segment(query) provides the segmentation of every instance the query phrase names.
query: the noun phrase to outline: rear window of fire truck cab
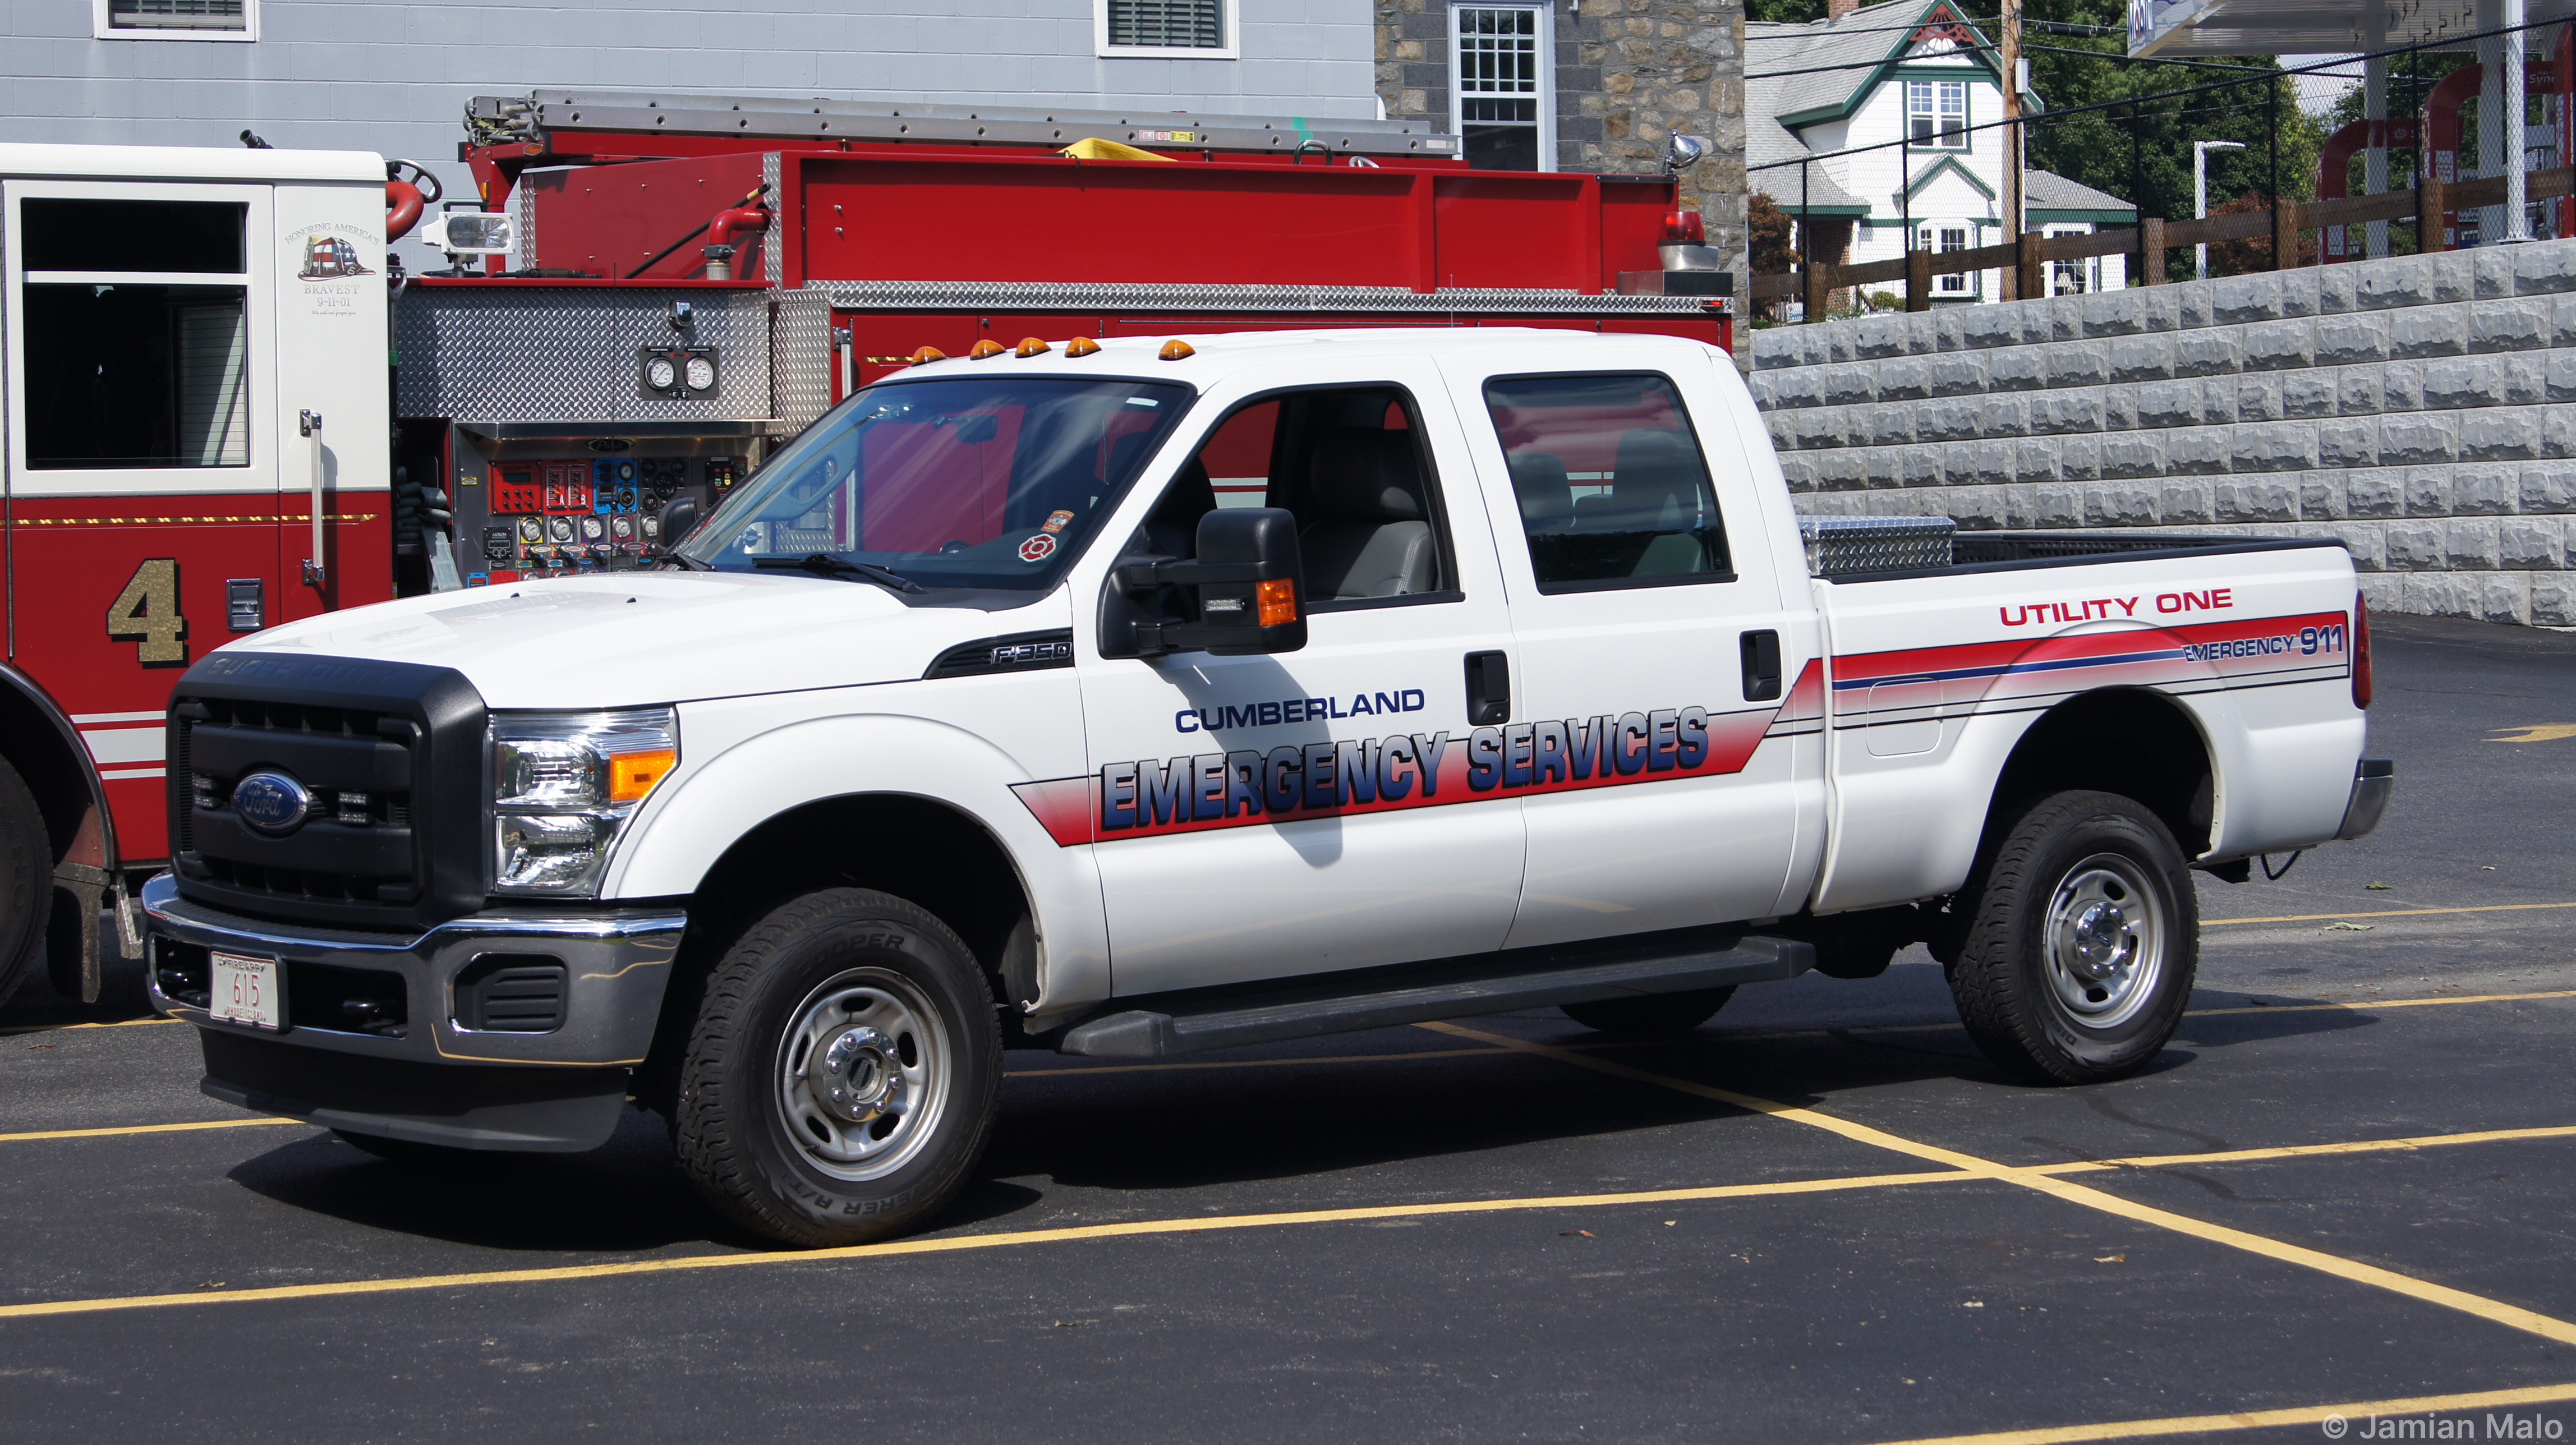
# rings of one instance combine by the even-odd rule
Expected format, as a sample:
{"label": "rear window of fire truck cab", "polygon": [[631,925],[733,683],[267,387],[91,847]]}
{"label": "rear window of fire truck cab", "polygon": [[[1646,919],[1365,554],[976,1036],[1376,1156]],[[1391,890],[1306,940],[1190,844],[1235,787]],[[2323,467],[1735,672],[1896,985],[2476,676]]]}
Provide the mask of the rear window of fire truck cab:
{"label": "rear window of fire truck cab", "polygon": [[724,570],[751,570],[770,558],[791,561],[817,554],[885,567],[928,589],[1045,591],[1168,435],[1195,395],[1182,385],[1115,379],[961,376],[885,383],[858,392],[782,451],[711,515],[680,550]]}

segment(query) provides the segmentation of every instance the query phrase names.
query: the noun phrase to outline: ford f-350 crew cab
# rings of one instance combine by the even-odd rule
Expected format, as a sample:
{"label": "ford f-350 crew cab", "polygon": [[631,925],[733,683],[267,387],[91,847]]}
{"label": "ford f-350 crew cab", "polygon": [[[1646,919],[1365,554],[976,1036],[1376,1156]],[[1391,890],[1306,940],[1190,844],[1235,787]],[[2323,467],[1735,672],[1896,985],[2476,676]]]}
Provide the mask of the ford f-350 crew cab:
{"label": "ford f-350 crew cab", "polygon": [[835,407],[686,535],[664,570],[560,579],[398,601],[274,628],[216,650],[180,678],[168,716],[174,867],[146,889],[154,1002],[200,1029],[211,1096],[325,1125],[386,1156],[597,1147],[631,1101],[667,1116],[686,1169],[720,1209],[784,1241],[848,1243],[923,1222],[957,1189],[990,1132],[1005,1048],[1133,1058],[1553,1003],[1588,1027],[1639,1034],[1695,1028],[1739,985],[1808,971],[1865,977],[1919,939],[1946,965],[1967,1030],[1996,1062],[2037,1081],[2112,1078],[2151,1059],[2178,1023],[2197,962],[2193,867],[2241,880],[2252,857],[2367,833],[2389,797],[2391,765],[2364,757],[2368,635],[2348,554],[2332,541],[1962,537],[1954,565],[1817,577],[1750,396],[1722,351],[1679,339],[1457,328],[1041,343],[919,363]]}

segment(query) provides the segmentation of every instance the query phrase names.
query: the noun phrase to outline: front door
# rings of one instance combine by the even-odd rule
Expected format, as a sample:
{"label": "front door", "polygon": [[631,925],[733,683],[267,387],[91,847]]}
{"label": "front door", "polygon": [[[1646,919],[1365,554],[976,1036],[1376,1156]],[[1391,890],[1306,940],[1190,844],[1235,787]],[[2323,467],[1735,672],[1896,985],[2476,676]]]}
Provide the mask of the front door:
{"label": "front door", "polygon": [[1502,945],[1517,903],[1523,855],[1519,802],[1470,787],[1467,657],[1504,647],[1509,618],[1457,422],[1429,364],[1388,366],[1365,383],[1279,392],[1241,383],[1201,403],[1214,426],[1167,485],[1129,550],[1188,556],[1199,516],[1220,505],[1270,505],[1296,514],[1306,570],[1309,643],[1297,653],[1239,658],[1184,651],[1153,659],[1103,659],[1087,647],[1081,664],[1086,729],[1099,791],[1096,853],[1107,905],[1116,992],[1130,995],[1483,952]]}
{"label": "front door", "polygon": [[278,620],[282,586],[279,448],[272,357],[271,189],[261,186],[11,180],[0,188],[5,214],[8,654],[77,725],[115,813],[124,858],[143,861],[166,854],[162,717],[171,684],[189,662],[233,637]]}
{"label": "front door", "polygon": [[1636,365],[1566,370],[1561,350],[1450,363],[1453,396],[1484,472],[1514,624],[1512,712],[1499,741],[1504,787],[1522,790],[1530,854],[1511,947],[1761,918],[1778,912],[1801,815],[1793,732],[1813,730],[1817,685],[1797,686],[1813,651],[1810,632],[1790,625],[1742,445],[1702,360],[1661,345],[1639,351]]}

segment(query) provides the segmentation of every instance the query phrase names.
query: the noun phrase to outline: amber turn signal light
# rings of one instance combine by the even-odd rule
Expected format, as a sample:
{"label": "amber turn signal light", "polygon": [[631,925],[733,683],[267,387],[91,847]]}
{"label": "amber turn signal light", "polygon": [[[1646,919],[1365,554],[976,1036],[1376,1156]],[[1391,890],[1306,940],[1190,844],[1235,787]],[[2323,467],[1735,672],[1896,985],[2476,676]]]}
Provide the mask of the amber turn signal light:
{"label": "amber turn signal light", "polygon": [[1258,625],[1264,627],[1278,626],[1297,622],[1298,612],[1294,584],[1291,579],[1276,579],[1258,582],[1256,592]]}
{"label": "amber turn signal light", "polygon": [[1166,342],[1158,352],[1158,359],[1165,361],[1176,361],[1189,358],[1194,355],[1194,349],[1185,341],[1174,339]]}
{"label": "amber turn signal light", "polygon": [[917,366],[947,359],[945,353],[934,347],[925,345],[917,349],[908,359],[910,364]]}
{"label": "amber turn signal light", "polygon": [[1032,336],[1021,340],[1013,350],[1015,357],[1028,358],[1047,353],[1052,349],[1049,344],[1039,338]]}
{"label": "amber turn signal light", "polygon": [[1004,354],[1007,349],[999,343],[990,339],[985,339],[977,342],[968,354],[970,360],[981,360]]}
{"label": "amber turn signal light", "polygon": [[610,778],[610,801],[618,803],[639,801],[648,795],[659,781],[676,767],[679,755],[674,748],[610,754],[609,758]]}
{"label": "amber turn signal light", "polygon": [[1097,342],[1091,339],[1077,337],[1067,342],[1064,351],[1065,356],[1069,358],[1077,358],[1095,354],[1101,349]]}

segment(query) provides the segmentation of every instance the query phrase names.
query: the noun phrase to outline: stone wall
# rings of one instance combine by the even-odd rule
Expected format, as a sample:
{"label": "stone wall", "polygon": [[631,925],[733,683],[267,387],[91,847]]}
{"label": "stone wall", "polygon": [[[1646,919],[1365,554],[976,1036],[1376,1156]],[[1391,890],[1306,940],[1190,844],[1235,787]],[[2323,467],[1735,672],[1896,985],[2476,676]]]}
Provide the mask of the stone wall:
{"label": "stone wall", "polygon": [[[1682,178],[1682,204],[1702,212],[1709,243],[1728,256],[1739,278],[1749,273],[1743,100],[1743,0],[1591,0],[1577,10],[1566,0],[1554,0],[1557,170],[1617,174],[1660,174],[1665,140],[1675,128],[1709,142],[1709,157]],[[1445,0],[1376,0],[1378,89],[1390,118],[1431,118],[1448,127],[1452,118],[1449,66],[1449,7]]]}
{"label": "stone wall", "polygon": [[1964,529],[2090,528],[2341,537],[2353,553],[2374,609],[2561,626],[2576,626],[2576,239],[2374,261],[2020,303],[1977,305],[1751,332],[1752,382],[1802,512],[1954,516]]}

